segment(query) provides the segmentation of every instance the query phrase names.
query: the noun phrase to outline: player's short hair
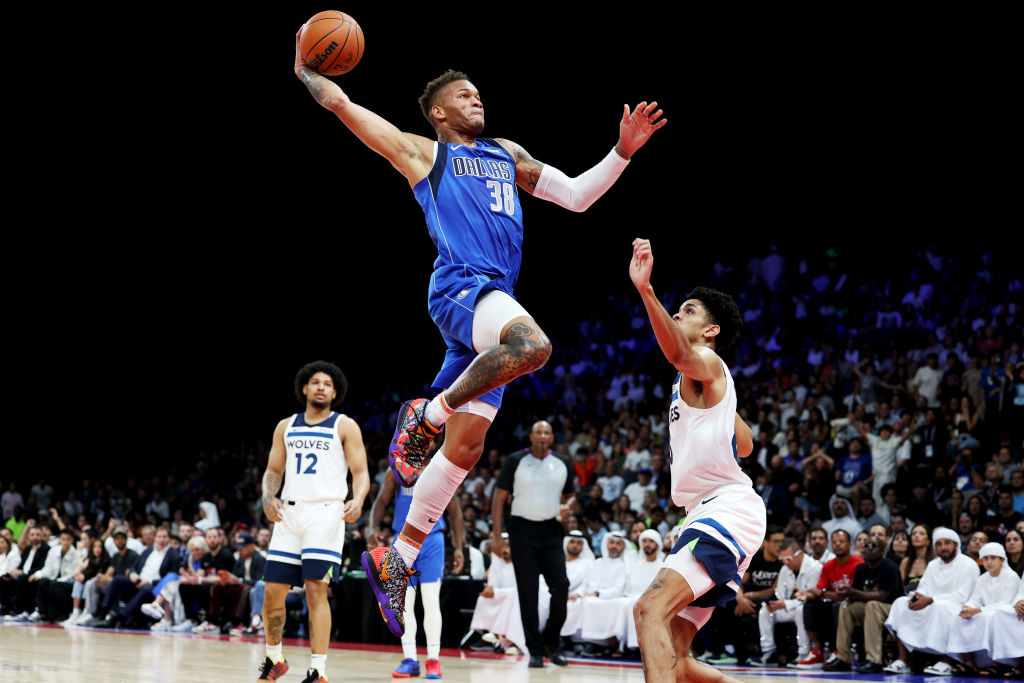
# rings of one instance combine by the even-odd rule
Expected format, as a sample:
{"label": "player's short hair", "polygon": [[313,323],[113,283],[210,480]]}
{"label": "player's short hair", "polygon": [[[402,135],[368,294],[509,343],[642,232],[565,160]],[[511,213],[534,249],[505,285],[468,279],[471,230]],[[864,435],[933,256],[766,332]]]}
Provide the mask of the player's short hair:
{"label": "player's short hair", "polygon": [[348,381],[343,372],[335,364],[325,361],[314,361],[303,366],[297,373],[295,379],[295,387],[296,397],[300,404],[306,406],[306,397],[302,391],[313,375],[319,372],[323,372],[331,377],[336,391],[336,397],[331,405],[331,409],[337,409],[344,399],[348,388]]}
{"label": "player's short hair", "polygon": [[842,534],[846,536],[846,541],[851,543],[851,535],[846,529],[838,528],[832,531],[832,537],[838,534]]}
{"label": "player's short hair", "polygon": [[437,95],[444,87],[457,80],[470,80],[466,74],[460,71],[449,69],[442,74],[428,83],[418,100],[422,113],[433,128],[434,122],[431,112],[432,107],[435,103]]}
{"label": "player's short hair", "polygon": [[795,538],[791,536],[786,536],[783,540],[781,550],[786,550],[792,548],[802,549],[801,543]]}
{"label": "player's short hair", "polygon": [[715,340],[715,349],[723,349],[732,344],[738,336],[743,324],[742,317],[735,301],[731,296],[718,290],[701,286],[697,286],[685,298],[699,300],[708,312],[709,318],[708,323],[719,325],[720,331]]}

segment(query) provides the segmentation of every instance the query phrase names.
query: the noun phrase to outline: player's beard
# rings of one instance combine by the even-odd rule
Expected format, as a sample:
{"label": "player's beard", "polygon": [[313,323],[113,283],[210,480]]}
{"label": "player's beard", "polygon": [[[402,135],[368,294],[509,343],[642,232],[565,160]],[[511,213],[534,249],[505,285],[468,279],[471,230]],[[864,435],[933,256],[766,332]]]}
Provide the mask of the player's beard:
{"label": "player's beard", "polygon": [[330,402],[325,400],[319,400],[312,397],[309,402],[312,407],[318,410],[322,410],[330,406]]}

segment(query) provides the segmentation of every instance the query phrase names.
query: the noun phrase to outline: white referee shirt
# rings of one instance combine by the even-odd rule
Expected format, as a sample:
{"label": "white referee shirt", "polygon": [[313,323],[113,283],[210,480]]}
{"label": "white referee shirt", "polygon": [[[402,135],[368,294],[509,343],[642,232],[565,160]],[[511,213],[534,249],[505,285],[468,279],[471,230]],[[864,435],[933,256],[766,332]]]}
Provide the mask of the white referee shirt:
{"label": "white referee shirt", "polygon": [[534,521],[544,521],[552,519],[558,515],[562,494],[574,492],[571,474],[574,468],[565,458],[549,450],[544,457],[538,458],[528,448],[510,455],[503,466],[496,485],[498,487],[510,491],[512,495],[511,515]]}

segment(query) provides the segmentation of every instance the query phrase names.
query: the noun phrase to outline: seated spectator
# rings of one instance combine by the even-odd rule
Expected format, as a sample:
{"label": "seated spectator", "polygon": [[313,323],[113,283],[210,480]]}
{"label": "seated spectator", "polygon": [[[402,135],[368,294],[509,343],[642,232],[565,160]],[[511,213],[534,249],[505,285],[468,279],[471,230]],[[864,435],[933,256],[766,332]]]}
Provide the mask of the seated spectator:
{"label": "seated spectator", "polygon": [[185,547],[186,554],[182,560],[179,554],[178,570],[165,575],[153,590],[155,597],[154,601],[141,607],[141,611],[148,617],[159,620],[149,627],[153,631],[190,631],[196,624],[196,610],[188,612],[180,590],[182,584],[200,585],[205,577],[202,567],[203,560],[210,551],[203,534],[191,537]]}
{"label": "seated spectator", "polygon": [[887,524],[883,518],[876,512],[875,499],[869,496],[863,496],[858,505],[858,509],[857,520],[863,530],[869,530],[872,526],[877,525],[887,528]]}
{"label": "seated spectator", "polygon": [[1000,485],[996,500],[997,514],[995,520],[997,524],[996,531],[996,537],[992,540],[1002,541],[1008,531],[1012,529],[1024,518],[1024,514],[1019,512],[1014,509],[1014,504],[1013,491],[1010,485]]}
{"label": "seated spectator", "polygon": [[806,545],[804,549],[807,554],[822,565],[835,556],[829,548],[829,536],[822,526],[816,524],[812,526],[807,535]]}
{"label": "seated spectator", "polygon": [[87,598],[87,586],[99,575],[105,573],[110,565],[110,558],[105,549],[103,541],[98,538],[94,538],[89,541],[88,546],[82,549],[86,551],[81,558],[76,572],[74,576],[74,584],[72,590],[72,596],[73,610],[71,616],[60,625],[70,627],[86,623],[92,615],[85,609]]}
{"label": "seated spectator", "polygon": [[962,552],[979,566],[979,573],[983,573],[984,570],[980,552],[982,547],[989,542],[988,536],[982,531],[976,531],[971,534],[966,549]]}
{"label": "seated spectator", "polygon": [[[470,628],[484,634],[485,641],[493,644],[496,651],[501,651],[507,654],[519,654],[525,651],[525,633],[523,629],[514,569],[511,559],[510,545],[505,543],[500,557],[492,555],[490,565],[486,573],[486,583],[477,600],[474,610]],[[502,537],[507,539],[507,532],[503,532]]]}
{"label": "seated spectator", "polygon": [[79,552],[74,543],[74,538],[70,529],[64,528],[59,535],[59,544],[48,553],[45,564],[37,584],[36,610],[29,616],[29,621],[45,623],[63,621],[71,612],[74,576],[77,572],[80,558]]}
{"label": "seated spectator", "polygon": [[802,551],[800,543],[794,537],[785,537],[778,557],[783,565],[778,575],[774,597],[761,605],[758,615],[760,638],[761,655],[757,663],[764,665],[778,664],[778,659],[774,625],[781,623],[794,623],[796,627],[798,649],[796,662],[804,662],[810,658],[812,647],[820,648],[819,643],[810,641],[804,622],[803,609],[806,591],[816,587],[823,566]]}
{"label": "seated spectator", "polygon": [[17,490],[16,483],[12,481],[8,484],[8,488],[0,497],[0,519],[7,520],[13,516],[16,508],[24,508],[25,501],[22,496]]}
{"label": "seated spectator", "polygon": [[[234,556],[224,544],[223,530],[218,527],[211,527],[204,532],[204,539],[208,548],[207,554],[202,558],[198,572],[199,578],[197,583],[184,583],[179,586],[179,592],[186,605],[201,605],[197,610],[206,608],[208,617],[212,616],[212,597],[213,587],[222,582],[222,573],[230,572],[234,568],[235,562]],[[220,630],[220,624],[212,621],[208,618],[192,629],[194,633],[209,633]]]}
{"label": "seated spectator", "polygon": [[642,468],[636,472],[637,480],[626,486],[624,490],[624,494],[629,500],[631,509],[636,512],[643,510],[645,499],[645,493],[649,491],[656,494],[656,486],[652,481],[651,473],[650,469]]}
{"label": "seated spectator", "polygon": [[854,548],[852,552],[854,555],[863,559],[863,551],[866,543],[870,536],[867,531],[861,531],[855,536],[854,543]]}
{"label": "seated spectator", "polygon": [[836,494],[846,499],[851,500],[857,505],[861,496],[859,488],[863,485],[872,485],[873,480],[872,457],[864,452],[862,438],[856,437],[849,442],[847,455],[840,458],[836,466]]}
{"label": "seated spectator", "polygon": [[[812,589],[805,591],[804,619],[810,642],[836,643],[837,618],[835,606],[842,600],[839,589],[852,583],[856,567],[864,561],[851,553],[852,546],[851,535],[844,529],[838,528],[829,536],[835,557],[824,563],[817,585]],[[820,669],[825,663],[823,652],[813,648],[810,657],[796,666],[802,669]]]}
{"label": "seated spectator", "polygon": [[[582,591],[595,559],[594,555],[584,534],[579,531],[570,531],[563,539],[566,563],[566,574],[569,581],[567,615],[561,631],[561,636],[573,639],[578,639],[582,623]],[[540,601],[542,605],[545,597],[541,596]]]}
{"label": "seated spectator", "polygon": [[[17,569],[21,562],[20,552],[16,544],[12,543],[12,536],[0,534],[0,585],[7,585],[14,581],[10,573],[11,570]],[[9,614],[13,614],[13,606],[8,606],[5,602],[3,597],[6,591],[0,588],[0,620]]]}
{"label": "seated spectator", "polygon": [[851,647],[854,627],[863,626],[864,633],[865,661],[861,661],[857,669],[858,673],[882,673],[884,663],[882,650],[885,634],[884,624],[895,599],[903,595],[903,586],[898,567],[883,557],[884,545],[877,537],[870,537],[865,544],[863,551],[864,561],[856,567],[852,584],[838,587],[837,591],[844,602],[839,611],[839,620],[837,628],[837,656],[823,667],[825,671],[849,671],[852,664]]}
{"label": "seated spectator", "polygon": [[[1011,623],[1009,629],[998,632],[992,630],[989,618],[999,606],[1011,606],[1021,589],[1021,579],[1005,567],[1006,555],[1004,548],[997,543],[988,543],[980,550],[986,573],[980,576],[970,596],[961,608],[958,616],[962,619],[954,622],[948,645],[949,656],[946,660],[952,674],[961,676],[979,674],[979,667],[989,667],[992,661],[993,639],[1016,641],[1024,644],[1024,625]],[[986,675],[1001,677],[1003,672],[995,667],[985,670]],[[1024,645],[1019,645],[1020,654],[1024,657]]]}
{"label": "seated spectator", "polygon": [[27,621],[36,608],[37,583],[41,576],[48,554],[51,550],[49,545],[43,542],[43,531],[34,525],[26,528],[24,533],[25,547],[19,547],[21,562],[17,568],[7,570],[12,580],[8,582],[0,582],[0,602],[17,615],[14,619],[20,621]]}
{"label": "seated spectator", "polygon": [[[107,615],[100,625],[108,628],[112,628],[131,622],[142,606],[153,599],[152,589],[160,582],[161,578],[175,569],[176,554],[171,551],[169,530],[162,527],[156,531],[154,544],[139,555],[127,576],[119,575],[112,578],[100,610]],[[121,599],[128,599],[125,607],[118,609],[117,605]]]}
{"label": "seated spectator", "polygon": [[916,590],[917,586],[924,574],[925,570],[934,557],[934,553],[930,529],[925,524],[915,524],[910,534],[910,548],[907,555],[899,566],[906,594]]}
{"label": "seated spectator", "polygon": [[[608,644],[608,641],[616,636],[621,615],[618,611],[606,609],[602,602],[625,596],[628,583],[629,573],[624,555],[626,540],[625,535],[620,530],[606,534],[602,540],[601,556],[593,563],[583,587],[583,610],[581,636],[588,644],[584,656],[597,656],[598,652],[595,643]],[[618,647],[617,641],[613,646]]]}
{"label": "seated spectator", "polygon": [[82,615],[78,621],[78,625],[96,626],[102,623],[102,616],[100,612],[107,592],[115,576],[128,576],[138,558],[138,554],[127,546],[127,531],[123,528],[117,528],[111,536],[116,552],[110,556],[110,563],[106,570],[87,582],[84,588],[85,598]]}
{"label": "seated spectator", "polygon": [[[951,529],[939,527],[933,534],[934,552],[938,556],[929,563],[917,588],[908,596],[898,598],[894,603],[885,624],[898,641],[899,657],[884,669],[887,673],[909,673],[909,652],[918,650],[943,656],[946,652],[949,634],[956,616],[971,593],[978,578],[977,564],[960,553],[958,536]],[[942,667],[933,671],[926,669],[926,673],[943,674]]]}
{"label": "seated spectator", "polygon": [[899,567],[902,563],[903,559],[908,556],[910,545],[909,535],[904,530],[891,536],[889,540],[888,549],[886,554],[886,558],[892,561]]}
{"label": "seated spectator", "polygon": [[605,461],[604,465],[603,474],[596,479],[596,483],[601,486],[604,500],[610,504],[614,504],[622,493],[625,487],[625,481],[616,469],[615,461],[610,459]]}
{"label": "seated spectator", "polygon": [[[833,538],[833,533],[838,529],[845,530],[851,540],[855,539],[862,528],[852,513],[853,508],[848,500],[836,494],[829,500],[829,507],[832,512],[832,518],[821,525],[830,539]],[[834,548],[831,549],[835,552]]]}

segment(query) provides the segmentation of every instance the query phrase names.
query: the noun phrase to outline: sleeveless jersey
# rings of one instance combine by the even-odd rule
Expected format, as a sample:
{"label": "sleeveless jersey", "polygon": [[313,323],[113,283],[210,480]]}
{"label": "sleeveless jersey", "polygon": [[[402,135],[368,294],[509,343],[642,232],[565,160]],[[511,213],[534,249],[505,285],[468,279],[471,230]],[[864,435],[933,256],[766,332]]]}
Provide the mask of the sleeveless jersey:
{"label": "sleeveless jersey", "polygon": [[338,427],[340,413],[332,412],[330,416],[322,422],[312,425],[308,424],[303,413],[298,413],[291,421],[285,431],[286,462],[284,482],[281,494],[282,500],[299,502],[345,500],[347,493],[347,479],[348,467]]}
{"label": "sleeveless jersey", "polygon": [[434,263],[435,279],[441,282],[450,277],[464,278],[482,276],[490,280],[498,280],[497,287],[511,294],[519,274],[522,252],[523,228],[522,213],[515,180],[515,161],[507,151],[491,139],[479,138],[475,147],[435,142],[433,166],[429,174],[414,187],[414,195],[424,211],[429,233],[439,253]]}
{"label": "sleeveless jersey", "polygon": [[[392,528],[397,534],[403,529],[410,507],[413,498],[415,486],[409,487],[396,486],[395,501],[395,507]],[[430,534],[438,533],[445,529],[446,525],[442,514],[431,530]]]}
{"label": "sleeveless jersey", "polygon": [[736,461],[735,419],[737,400],[734,382],[727,366],[722,362],[727,384],[725,395],[714,407],[707,409],[691,407],[682,399],[680,390],[682,377],[679,373],[673,385],[669,419],[670,443],[669,457],[671,472],[673,502],[678,506],[692,510],[701,497],[724,485],[740,483],[749,487],[753,484]]}

